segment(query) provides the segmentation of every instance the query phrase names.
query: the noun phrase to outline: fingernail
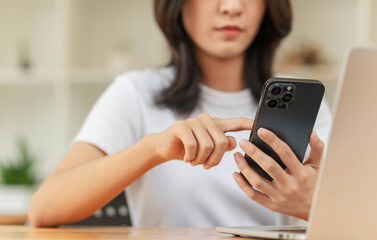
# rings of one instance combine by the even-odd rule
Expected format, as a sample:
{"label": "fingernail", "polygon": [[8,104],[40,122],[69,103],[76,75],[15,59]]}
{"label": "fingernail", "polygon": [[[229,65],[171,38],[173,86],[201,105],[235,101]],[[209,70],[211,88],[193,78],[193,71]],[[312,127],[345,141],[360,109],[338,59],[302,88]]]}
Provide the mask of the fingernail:
{"label": "fingernail", "polygon": [[249,141],[245,139],[241,139],[239,142],[239,144],[242,148],[246,148],[248,146],[249,142]]}
{"label": "fingernail", "polygon": [[235,172],[234,171],[233,176],[236,181],[239,181],[240,180],[240,176]]}
{"label": "fingernail", "polygon": [[204,164],[203,167],[206,171],[207,170],[210,168],[209,165]]}
{"label": "fingernail", "polygon": [[240,161],[240,157],[238,153],[235,153],[234,156],[235,161],[238,162]]}
{"label": "fingernail", "polygon": [[262,137],[267,137],[269,133],[269,131],[267,129],[263,128],[259,128],[258,133],[259,136]]}

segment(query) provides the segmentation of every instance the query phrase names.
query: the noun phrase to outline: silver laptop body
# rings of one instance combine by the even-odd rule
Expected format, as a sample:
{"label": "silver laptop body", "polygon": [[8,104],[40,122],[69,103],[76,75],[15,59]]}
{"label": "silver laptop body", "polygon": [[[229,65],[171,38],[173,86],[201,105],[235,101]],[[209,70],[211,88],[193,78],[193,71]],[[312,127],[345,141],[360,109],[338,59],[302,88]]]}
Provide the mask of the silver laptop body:
{"label": "silver laptop body", "polygon": [[218,232],[250,237],[276,239],[377,239],[377,47],[354,47],[348,51],[343,67],[335,98],[335,111],[331,135],[326,155],[321,164],[309,219],[309,225],[306,231],[301,226],[266,226],[244,227],[221,227],[215,228]]}

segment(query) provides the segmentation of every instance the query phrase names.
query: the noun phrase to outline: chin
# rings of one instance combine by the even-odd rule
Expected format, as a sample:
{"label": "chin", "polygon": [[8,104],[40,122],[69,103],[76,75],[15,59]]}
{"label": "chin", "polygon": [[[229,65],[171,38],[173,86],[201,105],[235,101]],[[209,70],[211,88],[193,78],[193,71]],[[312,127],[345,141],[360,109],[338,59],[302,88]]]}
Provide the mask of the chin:
{"label": "chin", "polygon": [[234,58],[239,56],[243,54],[245,50],[243,49],[226,48],[224,49],[218,49],[217,51],[213,51],[213,53],[212,55],[218,58],[222,59],[226,60],[224,59]]}
{"label": "chin", "polygon": [[247,47],[248,46],[243,46],[246,44],[240,44],[240,42],[231,42],[233,43],[228,42],[226,43],[224,43],[212,45],[211,49],[208,49],[210,54],[217,57],[217,58],[224,59],[232,58],[237,57],[241,55],[246,51]]}

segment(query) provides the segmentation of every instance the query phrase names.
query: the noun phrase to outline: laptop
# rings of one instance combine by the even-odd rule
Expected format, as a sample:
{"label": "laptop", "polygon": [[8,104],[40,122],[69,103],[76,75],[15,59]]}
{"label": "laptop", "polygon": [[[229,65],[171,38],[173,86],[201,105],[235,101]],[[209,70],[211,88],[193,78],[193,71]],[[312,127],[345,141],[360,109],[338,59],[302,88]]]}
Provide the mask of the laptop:
{"label": "laptop", "polygon": [[352,47],[348,52],[343,65],[339,84],[336,93],[334,106],[336,110],[326,156],[321,163],[307,228],[299,226],[266,226],[244,227],[216,227],[217,232],[249,237],[275,239],[377,239],[377,47]]}

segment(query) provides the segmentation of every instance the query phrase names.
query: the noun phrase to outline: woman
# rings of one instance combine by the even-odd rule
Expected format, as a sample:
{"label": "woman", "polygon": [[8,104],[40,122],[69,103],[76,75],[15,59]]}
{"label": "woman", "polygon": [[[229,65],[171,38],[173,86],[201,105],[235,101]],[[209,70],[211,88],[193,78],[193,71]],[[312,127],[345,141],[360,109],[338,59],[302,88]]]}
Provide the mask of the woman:
{"label": "woman", "polygon": [[[319,163],[323,150],[323,143],[314,132],[310,139],[311,152],[305,164],[301,165],[287,145],[270,132],[260,129],[258,133],[281,157],[288,167],[287,171],[282,170],[276,163],[247,141],[253,122],[250,118],[254,117],[264,81],[270,77],[273,55],[280,40],[289,33],[291,25],[291,14],[289,1],[261,0],[155,0],[156,18],[172,49],[172,60],[169,67],[152,70],[131,72],[118,77],[98,100],[75,139],[72,147],[56,168],[42,184],[33,197],[30,206],[30,220],[34,226],[54,226],[77,221],[89,216],[126,188],[133,226],[184,227],[213,227],[219,225],[254,225],[291,223],[288,215],[307,220]],[[329,128],[330,116],[327,105],[323,103],[315,128],[321,138],[327,139]],[[251,156],[275,179],[268,183],[252,171],[241,154],[241,149]],[[248,181],[240,177],[240,169]],[[246,181],[261,190],[253,189]]]}

